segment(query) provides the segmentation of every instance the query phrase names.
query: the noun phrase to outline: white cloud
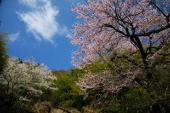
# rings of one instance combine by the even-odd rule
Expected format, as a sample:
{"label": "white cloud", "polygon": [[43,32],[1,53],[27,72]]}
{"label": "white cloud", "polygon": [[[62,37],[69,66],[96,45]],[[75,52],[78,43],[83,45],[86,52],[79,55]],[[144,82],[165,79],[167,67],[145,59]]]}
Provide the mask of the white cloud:
{"label": "white cloud", "polygon": [[69,2],[67,1],[72,2],[76,2],[80,0],[65,0],[65,1]]}
{"label": "white cloud", "polygon": [[8,35],[10,40],[13,41],[14,41],[19,37],[20,33],[20,30],[19,32],[13,33]]}
{"label": "white cloud", "polygon": [[61,31],[57,34],[62,35],[69,35],[70,33],[66,26],[65,26],[61,28],[59,28],[59,31]]}
{"label": "white cloud", "polygon": [[37,0],[19,0],[19,3],[22,4],[26,5],[27,6],[36,7],[37,3]]}
{"label": "white cloud", "polygon": [[68,30],[67,27],[61,27],[57,21],[56,22],[55,18],[59,13],[59,9],[56,7],[52,7],[51,5],[51,1],[49,0],[19,0],[19,4],[20,3],[29,7],[31,11],[30,11],[26,13],[21,12],[17,12],[17,13],[21,19],[21,20],[25,22],[27,26],[27,32],[31,32],[37,40],[41,41],[42,39],[42,38],[51,42],[53,42],[52,38],[53,38],[55,34],[62,35],[66,35],[68,34]]}

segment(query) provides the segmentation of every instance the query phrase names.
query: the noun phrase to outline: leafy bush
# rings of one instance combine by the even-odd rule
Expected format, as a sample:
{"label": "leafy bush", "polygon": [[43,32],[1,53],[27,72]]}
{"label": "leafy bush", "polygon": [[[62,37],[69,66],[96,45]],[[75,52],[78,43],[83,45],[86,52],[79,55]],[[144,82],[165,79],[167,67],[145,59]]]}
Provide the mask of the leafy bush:
{"label": "leafy bush", "polygon": [[83,96],[79,94],[81,90],[79,88],[76,84],[77,79],[78,81],[78,76],[75,71],[77,71],[73,69],[70,71],[66,72],[63,74],[62,74],[59,72],[52,72],[54,73],[58,73],[56,74],[57,80],[53,83],[55,83],[57,88],[59,89],[57,90],[56,90],[54,94],[56,98],[54,100],[54,104],[56,107],[61,106],[59,107],[70,108],[76,108],[80,110],[87,102],[83,100]]}

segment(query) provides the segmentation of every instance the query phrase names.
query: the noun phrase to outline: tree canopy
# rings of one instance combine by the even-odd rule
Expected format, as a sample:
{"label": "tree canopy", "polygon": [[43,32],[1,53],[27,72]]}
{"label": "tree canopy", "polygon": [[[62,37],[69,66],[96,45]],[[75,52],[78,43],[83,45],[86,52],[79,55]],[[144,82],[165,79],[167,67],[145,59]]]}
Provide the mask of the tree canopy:
{"label": "tree canopy", "polygon": [[[104,53],[114,55],[112,59],[116,57],[122,57],[126,59],[135,65],[139,66],[137,61],[129,57],[124,55],[118,54],[120,55],[115,55],[117,52],[119,47],[126,51],[127,49],[129,55],[133,54],[134,50],[139,50],[143,61],[143,66],[147,71],[148,67],[148,63],[147,59],[154,57],[156,57],[158,53],[161,54],[160,48],[166,44],[161,42],[164,42],[169,34],[170,28],[170,8],[169,10],[170,4],[169,0],[158,1],[154,0],[89,0],[84,3],[86,4],[80,4],[76,7],[73,5],[72,11],[80,16],[76,18],[84,18],[84,22],[79,22],[74,25],[73,35],[68,37],[72,39],[71,44],[79,44],[79,49],[73,53],[73,64],[76,66],[80,66],[80,63],[84,62],[85,65],[88,62],[93,60],[96,56],[100,56]],[[78,58],[74,56],[75,54]],[[153,52],[153,48],[155,49]]]}
{"label": "tree canopy", "polygon": [[[79,22],[72,26],[75,28],[72,30],[73,34],[68,37],[72,40],[71,44],[80,46],[77,51],[73,52],[72,57],[73,58],[72,62],[76,67],[81,69],[85,69],[87,73],[83,76],[77,84],[82,90],[86,95],[90,94],[96,96],[96,100],[100,100],[99,97],[106,98],[110,95],[117,94],[121,94],[122,90],[130,88],[142,88],[151,96],[148,98],[160,100],[158,98],[159,92],[158,94],[155,82],[160,82],[161,80],[167,78],[162,74],[161,78],[153,71],[164,64],[165,65],[170,63],[170,22],[170,0],[84,0],[84,4],[78,4],[77,6],[73,6],[72,12],[77,13],[79,18],[83,18],[85,20],[83,22]],[[164,92],[167,92],[161,85],[159,88],[163,88]],[[93,71],[95,70],[101,70],[99,71]],[[95,68],[92,66],[96,66]]]}

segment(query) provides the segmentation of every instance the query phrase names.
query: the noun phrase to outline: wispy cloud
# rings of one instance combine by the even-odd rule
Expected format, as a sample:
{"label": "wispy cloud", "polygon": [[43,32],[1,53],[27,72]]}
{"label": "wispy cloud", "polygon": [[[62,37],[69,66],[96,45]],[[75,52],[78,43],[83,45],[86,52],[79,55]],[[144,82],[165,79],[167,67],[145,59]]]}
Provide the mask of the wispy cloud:
{"label": "wispy cloud", "polygon": [[12,41],[13,42],[14,41],[19,37],[20,33],[20,31],[19,31],[15,33],[13,33],[8,35],[11,42]]}
{"label": "wispy cloud", "polygon": [[37,3],[37,0],[19,0],[19,3],[27,6],[36,7]]}
{"label": "wispy cloud", "polygon": [[80,2],[80,0],[63,0],[65,1],[75,3]]}
{"label": "wispy cloud", "polygon": [[37,40],[41,41],[42,39],[47,40],[51,42],[53,42],[52,38],[53,40],[54,35],[58,34],[59,35],[68,35],[68,31],[67,27],[63,26],[65,27],[60,26],[58,22],[57,22],[55,18],[56,18],[59,13],[59,8],[57,7],[53,7],[50,0],[19,0],[19,4],[20,3],[24,5],[29,7],[30,9],[30,11],[25,13],[23,12],[17,12],[17,13],[21,19],[21,20],[25,22],[27,26],[27,32],[28,32],[32,33]]}
{"label": "wispy cloud", "polygon": [[57,34],[62,35],[70,35],[70,33],[66,26],[61,27],[63,28],[59,28],[59,31],[61,31]]}

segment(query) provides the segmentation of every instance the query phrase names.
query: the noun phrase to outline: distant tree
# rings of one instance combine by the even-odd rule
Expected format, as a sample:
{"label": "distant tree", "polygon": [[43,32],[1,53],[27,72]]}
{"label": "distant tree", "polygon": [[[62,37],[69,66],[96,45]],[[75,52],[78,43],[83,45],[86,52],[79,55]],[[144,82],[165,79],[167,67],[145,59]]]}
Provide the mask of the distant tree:
{"label": "distant tree", "polygon": [[[1,5],[3,0],[0,0],[0,7]],[[1,19],[0,21],[0,26],[1,24]]]}
{"label": "distant tree", "polygon": [[0,6],[2,4],[2,0],[0,0]]}
{"label": "distant tree", "polygon": [[9,33],[1,32],[0,35],[0,74],[1,74],[6,65],[8,58],[6,44],[7,40],[8,42],[8,38],[7,38]]}
{"label": "distant tree", "polygon": [[36,63],[31,59],[27,59],[23,64],[21,59],[13,57],[11,57],[8,62],[8,65],[0,76],[0,81],[3,86],[3,89],[5,89],[5,94],[10,95],[10,101],[12,102],[14,97],[17,100],[26,101],[30,101],[30,99],[34,96],[38,96],[42,95],[42,89],[49,89],[54,90],[56,89],[53,85],[52,81],[56,79],[48,68],[44,64],[40,65]]}
{"label": "distant tree", "polygon": [[[95,65],[95,58],[101,58],[100,63],[104,63],[107,64],[107,68],[98,68],[98,70],[103,70],[99,73],[92,73],[90,72],[83,77],[78,84],[82,90],[86,92],[89,89],[96,89],[102,87],[105,92],[105,96],[106,98],[108,93],[119,93],[125,87],[135,87],[139,86],[144,87],[149,94],[153,96],[153,86],[151,82],[156,79],[152,71],[154,69],[161,64],[166,64],[170,62],[170,53],[169,49],[170,41],[170,1],[168,0],[87,0],[89,1],[84,0],[86,4],[78,4],[77,8],[73,5],[72,11],[78,14],[78,18],[84,18],[84,22],[79,22],[74,25],[73,35],[68,37],[73,40],[70,42],[75,45],[79,45],[79,49],[73,53],[73,59],[72,63],[79,68],[84,68],[90,65]],[[155,95],[154,98],[158,98]]]}

